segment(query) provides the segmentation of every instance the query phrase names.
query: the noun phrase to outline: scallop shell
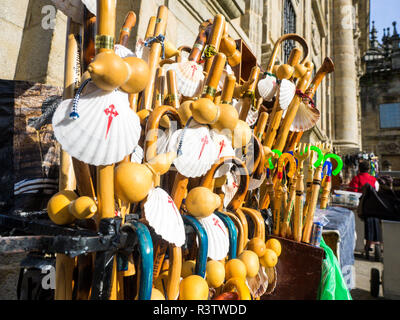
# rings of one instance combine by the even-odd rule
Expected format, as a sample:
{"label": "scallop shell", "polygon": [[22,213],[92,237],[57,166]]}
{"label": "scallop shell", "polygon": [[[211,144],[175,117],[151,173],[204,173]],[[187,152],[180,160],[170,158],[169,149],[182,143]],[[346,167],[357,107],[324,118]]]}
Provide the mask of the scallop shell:
{"label": "scallop shell", "polygon": [[235,195],[237,193],[240,182],[240,175],[236,175],[230,171],[226,174],[227,180],[227,181],[221,188],[224,193],[224,197],[223,204],[224,208],[228,208],[227,207]]}
{"label": "scallop shell", "polygon": [[255,110],[252,108],[250,108],[248,113],[247,115],[246,122],[249,126],[253,126],[257,121],[258,120],[259,110]]}
{"label": "scallop shell", "polygon": [[257,275],[256,276],[252,278],[248,277],[246,279],[247,286],[249,287],[251,293],[254,298],[258,298],[265,294],[268,288],[269,283],[268,282],[268,276],[266,272],[264,267],[260,265],[259,271]]}
{"label": "scallop shell", "polygon": [[283,78],[280,85],[279,98],[280,107],[282,110],[286,110],[292,101],[295,95],[296,91],[296,87],[291,81],[284,79]]}
{"label": "scallop shell", "polygon": [[300,104],[294,120],[290,129],[291,131],[298,132],[306,131],[314,127],[320,118],[320,111],[316,108],[313,107],[308,103],[301,102]]}
{"label": "scallop shell", "polygon": [[71,18],[75,22],[81,24],[83,23],[83,8],[84,4],[88,10],[93,14],[96,15],[96,9],[97,5],[96,0],[52,0],[57,9],[61,11],[67,16]]}
{"label": "scallop shell", "polygon": [[131,50],[124,46],[119,44],[116,44],[114,48],[115,53],[122,58],[132,57],[136,57],[136,54],[131,51]]}
{"label": "scallop shell", "polygon": [[228,230],[222,220],[215,214],[211,214],[209,217],[198,219],[204,228],[206,232],[208,239],[208,257],[214,260],[220,260],[224,259],[227,255],[229,250],[229,234]]}
{"label": "scallop shell", "polygon": [[186,128],[175,131],[171,137],[167,148],[167,152],[178,152],[178,156],[173,163],[180,174],[181,173],[184,177],[193,178],[203,176],[212,166],[218,158],[218,153],[211,137],[208,127],[200,125],[193,120],[190,126],[186,127]]}
{"label": "scallop shell", "polygon": [[[216,147],[218,154],[217,160],[218,159],[225,157],[233,157],[235,156],[235,152],[232,146],[232,142],[231,141],[226,135],[218,133],[217,130],[211,130],[211,137]],[[232,163],[228,163],[220,166],[216,171],[214,175],[214,178],[218,178],[223,176],[229,171],[233,164]]]}
{"label": "scallop shell", "polygon": [[204,81],[203,67],[194,61],[187,61],[183,62],[165,65],[165,70],[174,70],[176,74],[176,79],[177,89],[178,93],[186,97],[194,97],[200,95],[203,87]]}
{"label": "scallop shell", "polygon": [[265,78],[260,80],[257,85],[260,96],[266,101],[271,101],[275,95],[278,87],[277,80],[275,77],[267,74]]}
{"label": "scallop shell", "polygon": [[143,162],[144,156],[144,152],[142,148],[138,145],[137,145],[134,150],[132,154],[131,155],[131,162],[137,163],[141,164]]}
{"label": "scallop shell", "polygon": [[94,165],[107,165],[119,162],[126,156],[132,153],[134,149],[137,145],[140,137],[141,129],[139,117],[129,106],[128,94],[116,90],[109,92],[98,89],[80,98],[78,105],[79,118],[75,120],[70,118],[73,103],[72,99],[66,100],[61,103],[54,114],[52,120],[55,137],[61,145],[64,150],[77,159],[86,163]]}
{"label": "scallop shell", "polygon": [[181,247],[185,242],[186,238],[184,224],[181,215],[172,198],[162,188],[155,188],[150,191],[148,195],[147,200],[144,205],[144,215],[146,220],[154,230],[156,234],[160,235],[164,240],[179,247]]}
{"label": "scallop shell", "polygon": [[167,153],[168,144],[169,144],[171,137],[173,133],[170,129],[163,131],[164,130],[160,130],[158,131],[157,146],[157,154],[162,154]]}
{"label": "scallop shell", "polygon": [[242,107],[242,101],[240,98],[239,100],[233,99],[232,102],[232,104],[236,109],[238,113],[239,115]]}

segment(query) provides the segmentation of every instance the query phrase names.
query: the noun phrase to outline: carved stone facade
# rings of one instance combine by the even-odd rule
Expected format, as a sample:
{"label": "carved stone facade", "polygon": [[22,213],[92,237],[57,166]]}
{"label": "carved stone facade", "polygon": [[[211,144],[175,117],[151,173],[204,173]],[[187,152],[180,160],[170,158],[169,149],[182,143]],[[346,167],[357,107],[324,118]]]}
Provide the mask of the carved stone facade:
{"label": "carved stone facade", "polygon": [[392,34],[391,35],[389,27],[380,44],[377,38],[377,32],[374,26],[371,32],[370,48],[365,56],[366,66],[367,72],[361,79],[362,117],[362,128],[363,150],[369,153],[373,153],[378,156],[382,167],[386,164],[390,164],[393,171],[400,171],[400,36],[396,28],[396,24],[394,21]]}
{"label": "carved stone facade", "polygon": [[[361,132],[359,86],[359,78],[364,72],[364,65],[361,59],[368,47],[369,17],[369,1],[360,0],[174,0],[118,0],[118,12],[117,31],[122,23],[127,11],[132,9],[137,15],[137,24],[133,31],[128,46],[133,49],[138,38],[144,36],[150,16],[156,15],[158,5],[166,5],[170,11],[166,36],[168,40],[177,46],[194,44],[199,24],[219,13],[224,14],[228,23],[228,31],[234,39],[242,39],[252,51],[262,67],[266,66],[275,43],[288,27],[287,17],[291,17],[289,28],[304,37],[310,45],[312,61],[318,69],[325,57],[330,57],[334,60],[336,67],[335,73],[326,77],[316,95],[317,105],[321,112],[321,119],[313,129],[303,135],[303,140],[312,142],[317,140],[330,141],[340,150],[361,148]],[[44,7],[52,4],[51,0],[22,0],[11,2],[7,0],[0,0],[0,27],[8,32],[1,32],[0,39],[4,45],[0,48],[0,57],[9,63],[0,70],[0,79],[33,81],[59,86],[63,85],[63,65],[65,50],[66,18],[61,12],[56,12],[53,29],[44,30],[41,23],[46,16],[46,11],[42,12]],[[284,51],[278,58],[280,63],[284,62]],[[292,12],[288,12],[288,6]]]}

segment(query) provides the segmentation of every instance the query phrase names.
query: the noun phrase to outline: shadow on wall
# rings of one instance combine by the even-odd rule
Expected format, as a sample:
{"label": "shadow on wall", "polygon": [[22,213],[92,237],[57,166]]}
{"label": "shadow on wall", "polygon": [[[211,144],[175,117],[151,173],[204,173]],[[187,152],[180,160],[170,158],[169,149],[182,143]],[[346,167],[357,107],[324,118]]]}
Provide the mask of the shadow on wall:
{"label": "shadow on wall", "polygon": [[51,28],[47,30],[43,28],[42,21],[45,16],[42,12],[42,8],[47,5],[52,5],[52,0],[29,0],[29,3],[25,20],[25,24],[15,72],[14,80],[31,81],[45,83],[47,72],[52,39],[55,31]]}

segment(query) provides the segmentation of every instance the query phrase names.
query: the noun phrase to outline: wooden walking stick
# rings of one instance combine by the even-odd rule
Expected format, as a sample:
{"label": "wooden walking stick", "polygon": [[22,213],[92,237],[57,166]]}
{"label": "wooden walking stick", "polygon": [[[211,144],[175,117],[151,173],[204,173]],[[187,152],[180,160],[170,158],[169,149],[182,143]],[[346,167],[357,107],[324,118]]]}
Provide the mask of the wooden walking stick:
{"label": "wooden walking stick", "polygon": [[[158,66],[162,52],[163,40],[165,35],[168,15],[168,10],[166,6],[160,6],[158,10],[157,18],[155,21],[155,28],[153,34],[149,37],[154,39],[154,41],[151,41],[150,53],[148,62],[150,70],[150,80],[143,93],[142,98],[140,102],[140,109],[152,110],[152,105],[154,88],[155,76],[156,70]],[[149,24],[148,32],[146,32],[146,37],[151,34],[150,30],[149,30],[155,20],[151,18]]]}
{"label": "wooden walking stick", "polygon": [[225,17],[221,14],[217,14],[214,18],[212,29],[210,36],[208,39],[206,48],[204,49],[204,53],[206,60],[204,66],[204,71],[207,75],[210,71],[211,67],[213,63],[214,57],[219,51],[221,40],[225,30],[225,22],[226,24]]}
{"label": "wooden walking stick", "polygon": [[[281,122],[284,110],[280,106],[280,101],[279,97],[280,93],[280,88],[278,88],[278,92],[270,117],[270,123],[268,127],[263,145],[272,148],[274,142]],[[301,57],[302,51],[296,48],[292,50],[292,51],[288,61],[288,66],[293,66],[297,65]],[[281,77],[291,77],[291,73],[287,71],[282,73]],[[278,149],[281,151],[283,149]]]}
{"label": "wooden walking stick", "polygon": [[[314,175],[312,186],[312,191],[309,205],[308,209],[306,213],[305,222],[303,232],[302,241],[308,243],[310,242],[312,228],[314,217],[315,207],[316,209],[320,189],[321,185],[321,176],[323,163],[316,168]],[[329,153],[331,149],[331,145],[325,143],[320,145],[322,152],[325,154]]]}
{"label": "wooden walking stick", "polygon": [[277,173],[278,181],[275,185],[275,201],[273,211],[273,217],[274,223],[273,234],[278,236],[280,231],[281,217],[281,212],[282,202],[285,190],[284,189],[281,182],[283,177],[283,172],[285,165],[285,159],[290,164],[290,168],[288,174],[287,172],[287,177],[292,178],[296,170],[296,163],[292,155],[286,153],[281,156],[278,161],[277,169]]}
{"label": "wooden walking stick", "polygon": [[280,236],[284,238],[287,236],[288,231],[290,227],[290,221],[292,217],[292,214],[294,206],[296,193],[296,186],[297,176],[295,173],[291,179],[289,179],[289,185],[288,189],[289,195],[287,203],[284,209],[284,215],[282,221],[282,225],[280,229]]}
{"label": "wooden walking stick", "polygon": [[[181,270],[182,258],[181,248],[173,245],[162,240],[156,242],[154,248],[154,255],[155,259],[153,271],[153,277],[155,280],[159,276],[166,252],[168,246],[170,259],[169,270],[167,285],[167,295],[170,300],[174,300],[177,298],[179,291],[179,279]],[[147,122],[146,129],[145,154],[146,159],[153,159],[157,153],[156,149],[158,136],[158,128],[163,117],[168,116],[178,123],[179,128],[183,126],[180,118],[175,107],[164,105],[154,109]],[[181,178],[177,176],[174,182],[174,186],[171,192],[171,196],[177,208],[179,209],[186,192],[186,187],[189,180],[185,177]]]}
{"label": "wooden walking stick", "polygon": [[[76,67],[76,59],[78,44],[77,44],[75,35],[79,33],[80,29],[79,25],[73,22],[71,18],[68,18],[67,26],[66,47],[65,72],[64,79],[64,99],[72,98],[74,96],[75,82],[74,68]],[[73,271],[75,263],[75,259],[63,254],[56,254],[56,279],[55,300],[72,300],[73,282]],[[61,149],[59,179],[59,191],[68,190],[74,191],[76,187],[75,175],[73,168],[71,156],[63,150]]]}
{"label": "wooden walking stick", "polygon": [[295,206],[294,210],[293,225],[293,235],[295,241],[300,242],[301,240],[303,222],[302,224],[303,214],[303,203],[304,185],[303,164],[305,160],[309,157],[311,151],[309,148],[309,146],[300,144],[299,146],[295,148],[294,155],[298,161],[297,179],[296,188]]}
{"label": "wooden walking stick", "polygon": [[252,83],[243,95],[242,101],[242,105],[241,110],[239,115],[239,119],[243,121],[246,121],[248,113],[251,107],[254,108],[256,107],[255,94],[256,84],[257,84],[260,73],[260,69],[258,66],[254,66],[251,71],[248,81]]}

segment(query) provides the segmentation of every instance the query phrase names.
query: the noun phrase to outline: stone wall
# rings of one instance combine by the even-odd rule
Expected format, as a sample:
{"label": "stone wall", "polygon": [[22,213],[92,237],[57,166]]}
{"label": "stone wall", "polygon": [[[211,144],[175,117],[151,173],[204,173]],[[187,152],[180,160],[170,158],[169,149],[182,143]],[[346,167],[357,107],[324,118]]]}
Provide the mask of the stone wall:
{"label": "stone wall", "polygon": [[392,171],[400,171],[400,129],[380,129],[379,105],[389,103],[400,103],[400,70],[395,71],[367,74],[361,80],[362,113],[363,125],[362,136],[363,142],[363,151],[370,153],[372,152],[379,157],[381,166],[384,160],[388,160],[392,165]]}

